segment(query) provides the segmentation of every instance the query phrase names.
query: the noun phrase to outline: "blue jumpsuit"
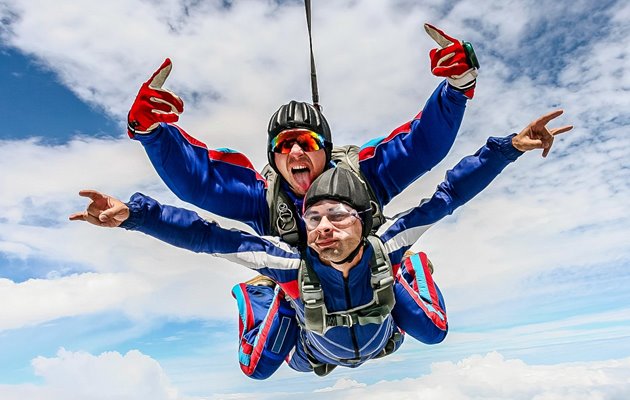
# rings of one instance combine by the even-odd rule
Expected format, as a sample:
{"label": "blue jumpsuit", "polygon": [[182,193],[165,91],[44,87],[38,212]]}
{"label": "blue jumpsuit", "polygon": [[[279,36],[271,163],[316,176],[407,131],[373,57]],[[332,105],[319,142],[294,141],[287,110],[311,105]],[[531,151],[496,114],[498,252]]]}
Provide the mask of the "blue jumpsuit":
{"label": "blue jumpsuit", "polygon": [[[240,153],[227,149],[209,150],[206,145],[192,137],[175,125],[162,124],[148,135],[135,135],[134,139],[141,142],[151,162],[161,178],[172,191],[181,199],[219,216],[243,222],[262,235],[270,234],[269,212],[266,197],[267,184],[265,180],[255,169],[247,157]],[[421,112],[411,121],[397,128],[386,137],[370,141],[361,148],[359,163],[361,171],[372,188],[381,205],[386,205],[395,196],[444,158],[452,146],[463,117],[467,98],[444,81],[436,89]],[[295,198],[296,210],[301,210],[301,198]]]}
{"label": "blue jumpsuit", "polygon": [[[134,139],[141,142],[160,177],[179,198],[217,215],[243,222],[262,235],[270,234],[269,210],[266,200],[267,182],[255,169],[247,157],[230,149],[211,149],[176,125],[162,124],[148,135],[135,135]],[[452,146],[464,115],[467,98],[464,94],[442,81],[427,101],[421,112],[412,120],[400,126],[387,136],[372,140],[362,147],[359,156],[360,169],[373,190],[382,207],[394,197],[444,158]],[[272,345],[267,342],[276,328],[276,320],[286,311],[290,314],[292,309],[284,299],[284,293],[280,291],[270,295],[267,289],[241,284],[234,287],[233,294],[237,301],[241,318],[240,325],[240,358],[242,371],[252,378],[264,378],[274,371],[257,371],[257,364],[266,349]],[[293,201],[298,212],[302,209],[302,197],[294,195],[286,183],[282,180],[282,189]],[[303,222],[299,220],[299,231],[304,232]],[[298,329],[293,325],[286,329],[293,330]]]}
{"label": "blue jumpsuit", "polygon": [[312,371],[312,366],[309,357],[319,363],[355,367],[380,354],[394,332],[405,333],[424,343],[438,343],[445,337],[448,327],[443,299],[429,272],[423,255],[412,257],[402,263],[403,255],[430,226],[452,212],[484,189],[505,167],[522,153],[511,145],[511,136],[503,138],[492,138],[474,155],[466,157],[447,173],[445,181],[439,185],[434,195],[414,208],[398,215],[393,224],[379,235],[394,267],[395,277],[394,289],[396,304],[391,314],[383,323],[331,328],[322,335],[298,327],[294,318],[303,322],[303,306],[299,297],[297,276],[302,257],[308,257],[321,282],[328,310],[332,312],[345,310],[369,303],[374,296],[369,281],[369,261],[373,250],[368,245],[360,262],[350,270],[349,277],[344,279],[340,272],[321,263],[315,253],[308,249],[301,255],[299,250],[282,242],[277,238],[254,235],[239,231],[220,228],[216,223],[205,221],[192,211],[162,205],[142,194],[135,194],[129,202],[131,216],[121,227],[140,231],[177,246],[198,252],[210,253],[239,263],[271,278],[279,284],[275,289],[259,287],[259,292],[234,290],[240,307],[255,306],[260,302],[244,302],[242,296],[259,296],[268,300],[268,306],[260,320],[245,320],[256,316],[256,309],[242,315],[246,347],[242,342],[239,357],[244,372],[250,364],[255,364],[250,376],[257,378],[268,378],[285,359],[291,368],[300,371]]}

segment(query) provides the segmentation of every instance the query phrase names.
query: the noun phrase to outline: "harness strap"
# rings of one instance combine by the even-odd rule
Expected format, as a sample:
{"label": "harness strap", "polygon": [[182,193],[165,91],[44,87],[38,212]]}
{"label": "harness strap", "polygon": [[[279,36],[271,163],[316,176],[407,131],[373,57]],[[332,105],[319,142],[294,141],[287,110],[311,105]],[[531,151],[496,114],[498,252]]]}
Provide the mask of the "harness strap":
{"label": "harness strap", "polygon": [[360,148],[355,145],[346,145],[342,146],[334,147],[331,154],[331,159],[336,162],[336,166],[346,168],[355,173],[363,183],[367,189],[369,194],[372,211],[372,232],[376,232],[380,226],[386,222],[386,218],[374,192],[370,184],[368,183],[359,167],[359,158]]}
{"label": "harness strap", "polygon": [[330,328],[340,326],[350,327],[354,325],[380,324],[384,322],[391,312],[395,304],[395,300],[393,288],[394,281],[392,267],[382,246],[382,242],[376,236],[368,236],[367,240],[373,248],[373,253],[370,261],[371,283],[374,293],[373,299],[370,303],[348,310],[329,313],[324,302],[324,295],[319,279],[308,259],[302,262],[298,275],[298,280],[300,287],[300,295],[304,305],[304,312],[305,328],[316,333],[323,334]]}
{"label": "harness strap", "polygon": [[269,164],[262,170],[262,176],[267,180],[267,189],[266,198],[269,208],[269,214],[271,230],[271,234],[278,236],[285,242],[294,246],[298,246],[300,242],[299,231],[297,221],[298,216],[294,204],[285,192],[281,188],[280,177]]}

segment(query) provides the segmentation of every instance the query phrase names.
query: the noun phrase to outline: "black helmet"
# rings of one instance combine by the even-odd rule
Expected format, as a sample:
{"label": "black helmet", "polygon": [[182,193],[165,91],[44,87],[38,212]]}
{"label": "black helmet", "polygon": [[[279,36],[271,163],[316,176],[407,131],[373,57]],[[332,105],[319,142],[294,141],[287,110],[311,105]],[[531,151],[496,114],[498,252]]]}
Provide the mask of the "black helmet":
{"label": "black helmet", "polygon": [[315,179],[305,195],[304,204],[304,211],[319,201],[324,200],[335,200],[347,204],[359,212],[363,223],[363,236],[367,238],[372,226],[372,208],[370,196],[367,188],[364,183],[355,173],[344,167],[337,167],[327,170]]}
{"label": "black helmet", "polygon": [[328,165],[331,156],[332,146],[331,131],[327,121],[319,109],[312,105],[304,102],[290,101],[289,103],[281,106],[271,117],[268,128],[268,159],[271,166],[277,171],[275,163],[274,155],[271,148],[271,141],[281,132],[288,129],[292,129],[301,128],[310,130],[319,134],[325,139],[326,165]]}

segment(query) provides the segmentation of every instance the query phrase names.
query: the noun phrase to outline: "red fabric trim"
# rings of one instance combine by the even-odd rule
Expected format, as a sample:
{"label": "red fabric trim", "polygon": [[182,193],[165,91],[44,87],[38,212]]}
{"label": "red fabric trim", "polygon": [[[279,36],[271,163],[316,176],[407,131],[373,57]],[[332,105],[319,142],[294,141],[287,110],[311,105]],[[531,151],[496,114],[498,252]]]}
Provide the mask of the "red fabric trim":
{"label": "red fabric trim", "polygon": [[297,299],[300,297],[299,294],[299,287],[297,279],[291,281],[282,283],[278,283],[287,296],[292,299]]}
{"label": "red fabric trim", "polygon": [[260,327],[259,332],[256,337],[256,347],[254,347],[243,339],[241,339],[241,347],[245,354],[250,354],[250,361],[249,366],[240,365],[241,369],[247,376],[251,375],[256,368],[266,343],[269,331],[279,307],[280,296],[276,295],[265,318],[265,325]]}
{"label": "red fabric trim", "polygon": [[188,142],[193,145],[207,150],[209,158],[212,160],[224,162],[246,168],[250,169],[256,174],[256,178],[263,181],[266,181],[256,170],[251,162],[244,154],[237,152],[224,152],[207,148],[206,144],[191,136],[180,127],[176,125],[173,125]]}
{"label": "red fabric trim", "polygon": [[431,320],[435,326],[442,330],[446,330],[448,324],[447,319],[446,313],[440,307],[439,303],[432,304],[433,308],[435,308],[437,312],[429,311],[421,297],[411,287],[406,280],[399,278],[398,281],[403,287],[407,291],[417,304]]}
{"label": "red fabric trim", "polygon": [[[359,161],[365,160],[365,159],[373,157],[377,147],[381,144],[390,141],[398,135],[400,134],[407,133],[411,130],[411,123],[414,121],[408,121],[408,122],[400,126],[391,132],[389,136],[382,140],[378,142],[375,146],[371,146],[361,149],[359,153]],[[422,111],[413,119],[415,120],[420,118]]]}

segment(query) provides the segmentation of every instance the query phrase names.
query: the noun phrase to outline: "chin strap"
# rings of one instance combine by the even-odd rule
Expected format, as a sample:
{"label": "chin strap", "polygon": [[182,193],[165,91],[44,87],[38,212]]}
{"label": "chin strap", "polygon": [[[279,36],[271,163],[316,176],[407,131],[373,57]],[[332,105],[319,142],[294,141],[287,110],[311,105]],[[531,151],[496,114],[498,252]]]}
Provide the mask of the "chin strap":
{"label": "chin strap", "polygon": [[362,239],[357,246],[347,257],[340,261],[331,262],[331,263],[339,265],[346,263],[353,260],[359,252],[367,243],[366,239],[362,237]]}

